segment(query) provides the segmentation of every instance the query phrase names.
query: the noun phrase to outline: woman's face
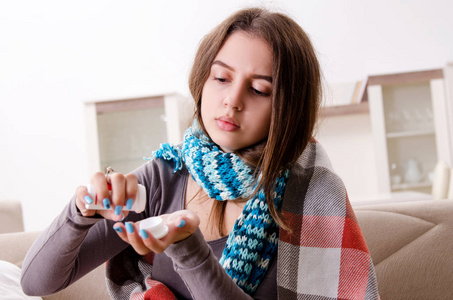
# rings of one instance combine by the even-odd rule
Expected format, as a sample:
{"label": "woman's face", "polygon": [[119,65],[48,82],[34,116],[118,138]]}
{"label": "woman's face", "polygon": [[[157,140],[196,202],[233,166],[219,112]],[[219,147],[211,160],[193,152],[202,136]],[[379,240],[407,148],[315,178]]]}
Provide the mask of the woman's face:
{"label": "woman's face", "polygon": [[204,125],[211,139],[225,152],[232,152],[255,144],[266,138],[269,132],[272,107],[272,50],[265,40],[253,36],[243,31],[237,31],[228,37],[213,62],[209,76],[203,87],[201,102],[201,114]]}

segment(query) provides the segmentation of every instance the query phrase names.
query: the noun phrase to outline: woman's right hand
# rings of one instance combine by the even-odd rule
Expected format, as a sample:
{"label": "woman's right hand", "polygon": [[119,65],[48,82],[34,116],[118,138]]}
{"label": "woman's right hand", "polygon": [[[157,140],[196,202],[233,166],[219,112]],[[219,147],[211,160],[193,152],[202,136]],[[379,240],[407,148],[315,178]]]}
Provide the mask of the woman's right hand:
{"label": "woman's right hand", "polygon": [[[124,175],[120,173],[112,172],[107,178],[102,172],[96,172],[91,178],[90,182],[94,187],[97,197],[107,210],[89,210],[84,206],[91,201],[94,201],[88,192],[87,187],[83,186],[79,186],[76,190],[76,205],[82,215],[86,217],[90,217],[96,214],[100,215],[107,219],[118,221],[127,216],[128,211],[122,211],[122,207],[125,205],[130,208],[135,200],[138,190],[138,184],[136,176],[132,174],[128,174]],[[111,187],[111,196],[109,192],[109,184]]]}

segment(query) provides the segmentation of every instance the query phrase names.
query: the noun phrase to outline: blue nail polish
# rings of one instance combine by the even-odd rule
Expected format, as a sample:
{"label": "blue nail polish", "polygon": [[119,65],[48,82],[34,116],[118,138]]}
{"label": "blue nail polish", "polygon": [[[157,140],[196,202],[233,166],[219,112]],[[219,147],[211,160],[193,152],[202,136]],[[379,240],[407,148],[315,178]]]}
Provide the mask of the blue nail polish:
{"label": "blue nail polish", "polygon": [[113,229],[119,233],[122,233],[123,231],[124,230],[120,227],[113,227]]}
{"label": "blue nail polish", "polygon": [[133,199],[128,199],[126,203],[126,208],[127,210],[131,210],[133,205]]}
{"label": "blue nail polish", "polygon": [[89,204],[91,204],[93,201],[89,195],[86,195],[84,198],[85,202]]}
{"label": "blue nail polish", "polygon": [[119,204],[119,206],[116,206],[115,209],[115,215],[119,216],[119,214],[120,216],[122,212],[122,208]]}
{"label": "blue nail polish", "polygon": [[185,226],[186,224],[185,220],[181,220],[177,227],[179,227],[180,228]]}
{"label": "blue nail polish", "polygon": [[126,223],[125,224],[126,230],[128,233],[132,233],[134,232],[134,228],[132,224],[133,223],[128,222]]}
{"label": "blue nail polish", "polygon": [[147,232],[143,229],[142,228],[139,232],[140,236],[144,239],[147,239],[148,237],[148,236]]}
{"label": "blue nail polish", "polygon": [[108,198],[106,198],[103,200],[103,204],[106,209],[110,209],[111,207],[111,206],[110,202]]}

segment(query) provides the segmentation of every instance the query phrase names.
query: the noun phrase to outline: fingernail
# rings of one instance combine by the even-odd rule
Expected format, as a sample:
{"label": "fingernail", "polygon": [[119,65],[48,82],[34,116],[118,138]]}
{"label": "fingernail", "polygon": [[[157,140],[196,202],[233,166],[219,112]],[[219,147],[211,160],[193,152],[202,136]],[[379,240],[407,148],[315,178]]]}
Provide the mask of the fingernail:
{"label": "fingernail", "polygon": [[113,227],[113,229],[119,233],[122,233],[123,231],[124,230],[120,227]]}
{"label": "fingernail", "polygon": [[103,204],[106,209],[110,209],[111,207],[111,206],[110,202],[108,198],[106,198],[103,200]]}
{"label": "fingernail", "polygon": [[125,219],[125,215],[123,214],[122,213],[122,218],[119,220],[120,222],[124,220]]}
{"label": "fingernail", "polygon": [[134,228],[132,224],[133,223],[128,222],[125,224],[126,230],[128,233],[132,233],[134,232]]}
{"label": "fingernail", "polygon": [[180,228],[185,226],[186,225],[186,221],[185,220],[181,220],[177,227],[179,227]]}
{"label": "fingernail", "polygon": [[148,237],[148,236],[147,232],[143,229],[142,228],[139,232],[140,236],[144,239],[147,239]]}
{"label": "fingernail", "polygon": [[116,206],[115,209],[115,215],[119,216],[122,212],[122,208],[119,204],[119,206]]}
{"label": "fingernail", "polygon": [[131,210],[133,205],[133,199],[128,199],[126,203],[126,208],[127,210]]}
{"label": "fingernail", "polygon": [[86,195],[84,198],[85,202],[89,204],[91,204],[93,201],[89,195]]}

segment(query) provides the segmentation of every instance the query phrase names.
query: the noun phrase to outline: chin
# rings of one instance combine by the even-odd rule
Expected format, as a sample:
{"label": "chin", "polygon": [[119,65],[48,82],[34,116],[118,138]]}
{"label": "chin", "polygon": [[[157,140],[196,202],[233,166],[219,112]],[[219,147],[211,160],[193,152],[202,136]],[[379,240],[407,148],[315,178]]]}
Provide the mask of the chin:
{"label": "chin", "polygon": [[218,145],[222,150],[223,152],[228,153],[232,153],[238,150],[240,148],[238,148],[227,146]]}
{"label": "chin", "polygon": [[223,141],[219,139],[213,139],[214,143],[216,143],[224,152],[231,153],[236,151],[239,149],[240,149],[237,145],[227,142]]}

